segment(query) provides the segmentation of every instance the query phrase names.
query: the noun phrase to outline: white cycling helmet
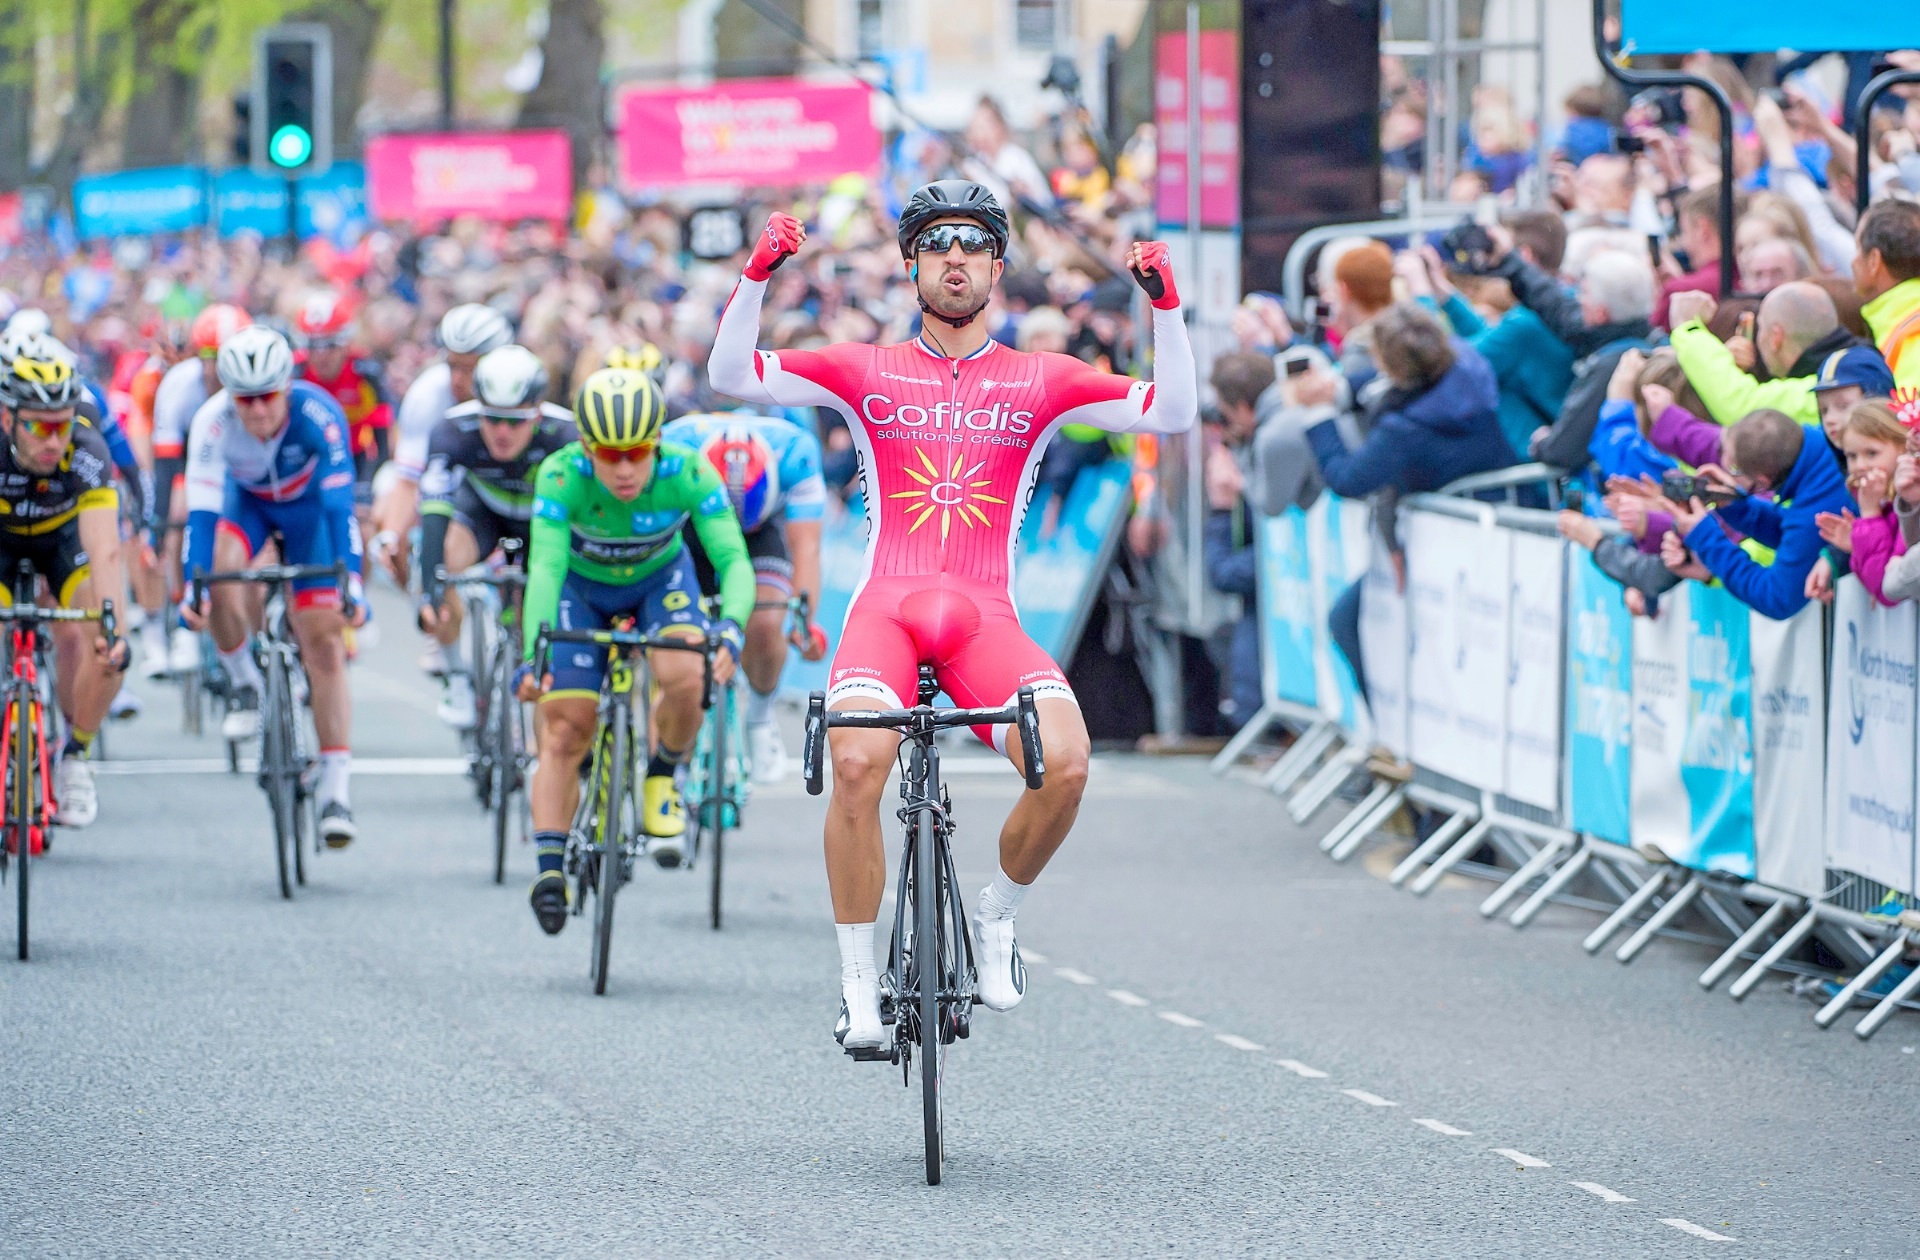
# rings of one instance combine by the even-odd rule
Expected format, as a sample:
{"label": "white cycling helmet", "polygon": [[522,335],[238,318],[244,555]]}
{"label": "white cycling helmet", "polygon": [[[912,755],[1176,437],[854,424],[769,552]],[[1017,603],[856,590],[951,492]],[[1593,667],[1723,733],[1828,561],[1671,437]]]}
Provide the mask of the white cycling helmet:
{"label": "white cycling helmet", "polygon": [[17,310],[8,318],[5,328],[5,333],[10,336],[29,337],[50,335],[52,328],[52,321],[45,311],[38,308],[29,307]]}
{"label": "white cycling helmet", "polygon": [[9,363],[18,357],[41,361],[56,361],[72,366],[77,364],[77,357],[71,349],[49,334],[9,329],[0,333],[0,363]]}
{"label": "white cycling helmet", "polygon": [[478,362],[474,374],[474,393],[483,411],[492,414],[526,415],[537,412],[549,386],[549,372],[542,360],[530,350],[515,343],[487,352]]}
{"label": "white cycling helmet", "polygon": [[218,352],[216,367],[219,380],[230,394],[248,396],[276,393],[287,389],[293,376],[294,364],[291,348],[282,334],[257,324],[235,331],[223,341]]}
{"label": "white cycling helmet", "polygon": [[484,354],[509,344],[512,339],[512,329],[505,317],[496,310],[483,304],[469,303],[453,307],[442,319],[438,332],[441,345],[452,354]]}

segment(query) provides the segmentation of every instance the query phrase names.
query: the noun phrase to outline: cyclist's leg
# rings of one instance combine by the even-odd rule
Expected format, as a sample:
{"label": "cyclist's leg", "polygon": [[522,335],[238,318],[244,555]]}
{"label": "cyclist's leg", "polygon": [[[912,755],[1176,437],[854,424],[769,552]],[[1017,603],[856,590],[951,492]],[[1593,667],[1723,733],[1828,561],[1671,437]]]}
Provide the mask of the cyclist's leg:
{"label": "cyclist's leg", "polygon": [[[893,732],[842,728],[829,732],[833,777],[825,830],[825,852],[836,922],[871,924],[878,912],[886,881],[886,862],[879,807],[895,762],[900,740]],[[827,708],[838,710],[906,707],[914,702],[920,651],[911,632],[898,616],[899,579],[871,580],[852,604],[829,675]]]}
{"label": "cyclist's leg", "polygon": [[[745,630],[745,650],[742,664],[755,699],[749,704],[748,723],[770,720],[770,701],[778,685],[787,654],[786,628],[787,612],[785,605],[792,595],[793,565],[787,554],[779,524],[771,523],[746,537],[756,577],[756,608]],[[779,607],[762,607],[773,603]]]}
{"label": "cyclist's leg", "polygon": [[[442,567],[450,575],[464,571],[492,554],[498,544],[502,522],[480,502],[470,489],[463,485],[455,493],[451,506],[453,510],[444,545]],[[449,668],[473,668],[477,663],[460,661],[459,650],[464,608],[458,591],[449,584],[443,596],[440,610],[442,618],[433,635],[446,654]]]}
{"label": "cyclist's leg", "polygon": [[[350,798],[352,709],[345,630],[347,625],[336,580],[329,574],[294,582],[289,620],[309,685],[309,700],[319,747],[320,778],[315,791],[322,831],[331,844],[342,847],[357,833],[351,818]],[[319,503],[307,500],[275,510],[272,523],[282,542],[284,564],[297,566],[332,566],[336,557]]]}
{"label": "cyclist's leg", "polygon": [[[230,486],[216,530],[213,565],[214,571],[230,571],[247,567],[264,547],[268,536],[268,522],[252,498]],[[246,585],[224,582],[208,589],[208,628],[216,648],[232,670],[234,662],[230,658],[241,653],[251,632],[259,625],[263,592]]]}
{"label": "cyclist's leg", "polygon": [[[686,652],[656,651],[649,654],[648,667],[656,692],[652,712],[655,740],[648,759],[642,790],[643,825],[653,842],[649,849],[659,865],[676,867],[684,856],[685,809],[675,782],[676,769],[691,755],[704,715],[700,707],[705,667],[700,657]],[[692,560],[684,551],[633,591],[639,598],[637,622],[647,634],[703,640],[711,623],[700,606],[698,582]]]}
{"label": "cyclist's leg", "polygon": [[[89,825],[98,813],[92,769],[87,759],[121,681],[119,674],[93,649],[101,628],[91,623],[62,623],[51,627],[61,694],[59,700],[70,731],[60,754],[54,796],[59,808],[56,821],[71,828]],[[79,545],[77,528],[68,527],[47,539],[38,564],[59,607],[97,610],[101,605],[86,554]]]}
{"label": "cyclist's leg", "polygon": [[[547,690],[536,709],[539,754],[529,800],[536,834],[557,834],[562,842],[579,802],[579,768],[588,753],[597,727],[597,702],[606,671],[606,650],[589,644],[558,643],[551,646]],[[556,613],[557,629],[588,630],[607,628],[611,618],[596,597],[616,588],[605,588],[570,574],[563,583]]]}

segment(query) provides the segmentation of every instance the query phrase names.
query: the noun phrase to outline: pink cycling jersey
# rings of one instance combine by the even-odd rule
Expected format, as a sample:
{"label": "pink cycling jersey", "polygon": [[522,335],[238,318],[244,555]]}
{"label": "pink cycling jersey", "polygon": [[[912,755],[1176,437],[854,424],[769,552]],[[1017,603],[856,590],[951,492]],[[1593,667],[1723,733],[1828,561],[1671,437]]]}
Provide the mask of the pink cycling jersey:
{"label": "pink cycling jersey", "polygon": [[[1006,648],[1009,677],[1032,672],[1045,657],[1019,630],[1010,595],[1015,548],[1046,444],[1062,423],[1079,423],[1114,432],[1179,432],[1191,427],[1196,410],[1195,368],[1179,311],[1154,310],[1154,380],[1142,381],[1105,373],[1067,355],[1019,353],[991,341],[964,360],[949,359],[919,339],[891,346],[845,343],[813,351],[758,351],[755,346],[766,283],[743,278],[723,314],[709,364],[711,384],[719,392],[762,405],[831,407],[846,418],[858,454],[868,522],[864,569],[832,671],[834,697],[861,692],[893,703],[913,689],[906,645],[863,642],[863,631],[891,621],[911,640],[918,660],[934,664],[956,700],[961,697],[950,678],[954,619],[974,627],[967,655],[984,661]],[[948,588],[952,599],[913,616],[901,612],[906,593]],[[990,695],[997,681],[977,677],[972,696]],[[1068,694],[1056,666],[1054,691]],[[1010,691],[978,703],[1002,704]]]}

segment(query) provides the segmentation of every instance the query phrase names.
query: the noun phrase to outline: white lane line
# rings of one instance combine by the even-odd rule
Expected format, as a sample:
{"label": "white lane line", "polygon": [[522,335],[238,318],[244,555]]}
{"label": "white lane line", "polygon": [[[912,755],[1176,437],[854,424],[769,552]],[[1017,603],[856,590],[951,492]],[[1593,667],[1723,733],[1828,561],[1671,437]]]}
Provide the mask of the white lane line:
{"label": "white lane line", "polygon": [[1239,1050],[1252,1052],[1264,1049],[1260,1045],[1250,1040],[1235,1034],[1224,1034],[1215,1034],[1216,1040],[1232,1048]]}
{"label": "white lane line", "polygon": [[1492,1148],[1492,1153],[1498,1154],[1506,1158],[1524,1168],[1546,1168],[1552,1166],[1548,1162],[1512,1148]]}
{"label": "white lane line", "polygon": [[1107,996],[1123,1005],[1131,1007],[1144,1007],[1150,1005],[1150,1001],[1130,991],[1119,989],[1107,990]]}
{"label": "white lane line", "polygon": [[1363,1089],[1351,1088],[1340,1091],[1344,1095],[1355,1099],[1373,1107],[1394,1107],[1400,1105]]}
{"label": "white lane line", "polygon": [[1203,1022],[1199,1020],[1181,1013],[1170,1011],[1160,1011],[1158,1016],[1168,1022],[1184,1028],[1198,1028],[1203,1026]]}
{"label": "white lane line", "polygon": [[1054,973],[1057,977],[1070,983],[1086,986],[1094,985],[1098,983],[1095,978],[1075,969],[1066,967],[1056,967]]}
{"label": "white lane line", "polygon": [[1448,1136],[1472,1136],[1471,1132],[1450,1125],[1433,1118],[1416,1118],[1411,1122],[1437,1133]]}
{"label": "white lane line", "polygon": [[[466,758],[451,758],[361,758],[355,762],[352,773],[356,777],[462,776],[469,772]],[[231,772],[225,759],[153,760],[101,761],[93,764],[97,774],[123,776],[227,775]],[[251,775],[257,770],[257,757],[250,753],[241,758],[239,775]]]}
{"label": "white lane line", "polygon": [[1603,1185],[1593,1182],[1575,1181],[1570,1184],[1600,1198],[1607,1203],[1632,1203],[1638,1201],[1633,1198],[1626,1196]]}
{"label": "white lane line", "polygon": [[1279,1066],[1305,1079],[1325,1079],[1329,1073],[1311,1067],[1292,1059],[1280,1059],[1273,1061]]}
{"label": "white lane line", "polygon": [[1022,955],[1024,961],[1036,964],[1046,964],[1048,960],[1046,956],[1026,949],[1023,947],[1021,951]]}
{"label": "white lane line", "polygon": [[1661,1223],[1708,1241],[1738,1241],[1732,1237],[1723,1235],[1681,1218],[1661,1218]]}

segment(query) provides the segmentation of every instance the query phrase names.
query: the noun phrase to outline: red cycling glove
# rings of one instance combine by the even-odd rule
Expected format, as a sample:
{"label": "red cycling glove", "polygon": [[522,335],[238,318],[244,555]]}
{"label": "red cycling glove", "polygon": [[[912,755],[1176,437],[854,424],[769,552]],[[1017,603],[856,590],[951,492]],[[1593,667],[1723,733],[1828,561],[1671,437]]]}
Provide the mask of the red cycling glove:
{"label": "red cycling glove", "polygon": [[1171,267],[1168,246],[1162,242],[1142,242],[1139,246],[1140,266],[1132,269],[1133,277],[1149,297],[1151,305],[1160,310],[1175,310],[1180,304]]}
{"label": "red cycling glove", "polygon": [[788,214],[777,212],[770,216],[764,230],[757,239],[752,255],[744,270],[744,275],[751,280],[764,281],[790,256],[796,252],[804,237],[804,229],[799,220]]}

